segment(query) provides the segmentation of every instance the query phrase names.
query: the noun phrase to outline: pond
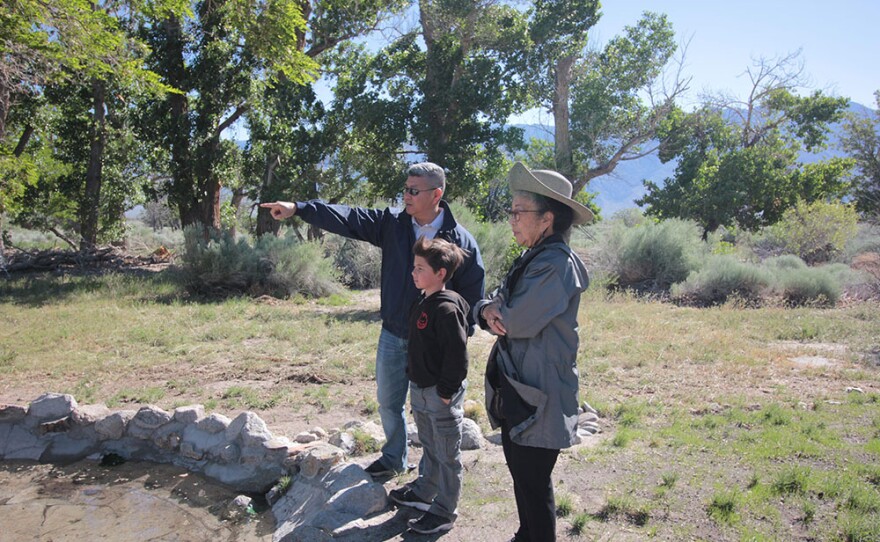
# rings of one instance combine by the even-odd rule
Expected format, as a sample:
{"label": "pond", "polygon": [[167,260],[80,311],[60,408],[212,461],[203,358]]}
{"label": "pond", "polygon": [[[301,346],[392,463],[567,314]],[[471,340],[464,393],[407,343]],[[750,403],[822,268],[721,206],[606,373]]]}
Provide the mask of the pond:
{"label": "pond", "polygon": [[224,519],[228,503],[237,496],[236,492],[205,477],[175,466],[131,461],[107,467],[94,461],[85,460],[63,466],[42,464],[27,461],[0,461],[0,540],[76,541],[87,540],[141,541],[152,540],[194,542],[207,541],[270,542],[274,527],[271,510],[258,501],[237,520]]}

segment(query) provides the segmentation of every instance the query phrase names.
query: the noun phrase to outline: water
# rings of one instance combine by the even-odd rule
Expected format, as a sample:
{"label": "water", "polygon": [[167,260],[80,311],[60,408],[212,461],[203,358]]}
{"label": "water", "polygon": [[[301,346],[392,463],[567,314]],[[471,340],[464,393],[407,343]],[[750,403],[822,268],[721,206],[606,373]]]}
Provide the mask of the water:
{"label": "water", "polygon": [[173,466],[138,462],[128,462],[112,467],[103,467],[93,461],[82,461],[65,466],[45,465],[22,461],[0,462],[0,542],[44,541],[48,542],[105,540],[120,541],[169,541],[192,542],[211,541],[270,542],[274,526],[271,511],[257,505],[254,512],[236,520],[223,520],[223,511],[237,493],[204,477]]}

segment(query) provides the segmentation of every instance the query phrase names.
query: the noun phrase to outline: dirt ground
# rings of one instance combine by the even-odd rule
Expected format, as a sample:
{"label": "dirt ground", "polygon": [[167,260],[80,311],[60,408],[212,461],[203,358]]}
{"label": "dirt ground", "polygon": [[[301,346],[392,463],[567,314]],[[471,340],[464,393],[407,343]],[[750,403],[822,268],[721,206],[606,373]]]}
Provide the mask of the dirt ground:
{"label": "dirt ground", "polygon": [[[656,401],[666,405],[691,404],[695,388],[706,403],[698,408],[712,408],[713,398],[737,393],[760,403],[780,385],[809,401],[850,385],[866,385],[860,382],[842,382],[829,374],[844,356],[840,345],[815,345],[822,355],[800,360],[791,353],[791,344],[770,345],[779,352],[778,361],[762,367],[745,367],[737,373],[721,373],[712,365],[655,366],[648,385],[640,376],[642,368],[615,368],[609,378],[615,382],[612,392],[622,399],[636,397],[650,404]],[[436,540],[447,542],[502,541],[510,538],[518,525],[511,484],[500,446],[487,442],[480,450],[463,452],[465,472],[459,519],[454,530],[441,535],[421,536],[406,532],[406,523],[416,512],[391,508],[340,534],[339,541]],[[642,487],[633,490],[647,492],[660,483],[661,476],[676,466],[675,450],[655,449],[638,457],[625,451],[604,457],[580,453],[582,447],[599,446],[616,433],[613,420],[600,419],[603,432],[561,455],[553,475],[558,493],[573,497],[575,512],[599,513],[611,491],[639,479]],[[226,497],[204,497],[196,527],[212,534],[206,539],[183,533],[193,523],[192,495],[183,506],[177,494],[181,473],[165,473],[163,466],[141,466],[121,478],[133,486],[117,486],[119,494],[139,491],[155,482],[161,488],[171,489],[162,496],[148,498],[166,503],[167,513],[158,523],[167,529],[157,537],[138,540],[266,540],[269,522],[255,522],[246,530],[235,530],[217,518],[211,502]],[[718,526],[705,513],[706,486],[713,483],[704,473],[681,473],[674,499],[666,508],[652,511],[651,524],[657,526],[655,540],[740,540],[737,533]],[[203,388],[225,389],[232,385],[305,390],[314,383],[291,380],[281,364],[261,373],[214,366],[195,376],[190,367],[171,364],[125,375],[118,387],[149,386],[196,376]],[[31,467],[20,470],[18,466],[0,463],[0,518],[0,529],[23,525],[2,510],[29,494],[49,492],[48,499],[69,499],[78,478],[95,474],[94,468],[78,464],[67,468]],[[378,419],[340,403],[340,408],[322,409],[306,403],[294,409],[289,405],[254,411],[264,419],[274,434],[292,437],[317,425],[330,430],[354,419]],[[571,532],[572,516],[559,519],[558,540],[633,541],[645,539],[645,530],[626,518],[589,522],[581,535]],[[47,391],[56,391],[59,384],[48,377],[0,381],[0,403],[26,404]],[[113,510],[105,523],[109,540],[123,540],[117,536],[143,521],[132,509]],[[368,380],[329,384],[331,397],[375,396],[375,382]],[[71,521],[67,538],[63,529],[37,538],[33,529],[9,540],[76,540],[84,523]],[[164,408],[197,401],[196,391],[177,390],[157,405]],[[469,345],[473,356],[485,356],[493,338],[479,330]],[[810,540],[801,526],[792,519],[789,540]],[[358,306],[379,308],[375,291],[357,300]],[[389,491],[415,475],[411,474],[386,481]],[[715,459],[703,456],[694,461],[710,472]],[[470,377],[471,389],[483,387],[480,374]],[[377,455],[351,458],[365,467]],[[410,462],[417,463],[421,451],[412,447]],[[104,480],[108,487],[117,488],[116,480]],[[16,477],[19,490],[8,490]],[[679,523],[688,525],[687,530],[678,530]],[[109,397],[116,390],[102,390]],[[217,411],[231,417],[238,413]],[[136,404],[116,408],[137,408]]]}

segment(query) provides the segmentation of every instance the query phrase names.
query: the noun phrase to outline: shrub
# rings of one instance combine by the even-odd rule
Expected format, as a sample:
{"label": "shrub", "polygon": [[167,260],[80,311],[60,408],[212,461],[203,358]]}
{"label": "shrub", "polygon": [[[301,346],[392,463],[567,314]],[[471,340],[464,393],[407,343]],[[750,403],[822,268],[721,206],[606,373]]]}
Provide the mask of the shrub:
{"label": "shrub", "polygon": [[705,244],[701,241],[699,229],[694,222],[675,219],[671,219],[660,222],[647,221],[633,228],[627,227],[625,222],[618,221],[606,227],[596,229],[597,241],[595,265],[610,276],[615,286],[646,292],[667,291],[673,283],[684,281],[691,272],[697,269],[706,251]]}
{"label": "shrub", "polygon": [[381,264],[382,256],[381,249],[367,242],[345,238],[334,234],[329,234],[324,238],[325,250],[333,259],[334,264],[339,270],[341,274],[341,281],[349,287],[356,289],[367,289],[380,287],[381,279]]}
{"label": "shrub", "polygon": [[337,273],[330,261],[324,258],[320,247],[314,243],[299,243],[293,235],[280,238],[265,234],[252,245],[244,238],[234,239],[229,234],[219,234],[205,240],[202,227],[187,227],[184,232],[185,246],[182,262],[182,278],[187,289],[195,293],[205,295],[266,294],[278,297],[286,297],[294,293],[312,296],[323,296],[339,292],[340,288],[335,279]]}
{"label": "shrub", "polygon": [[795,254],[810,264],[830,261],[834,256],[843,252],[847,245],[858,234],[858,214],[852,206],[840,203],[827,203],[820,200],[809,204],[801,202],[784,213],[782,219],[770,228],[771,235],[780,241],[788,253]]}
{"label": "shrub", "polygon": [[521,253],[522,249],[515,244],[509,224],[505,222],[480,222],[474,213],[466,207],[458,205],[452,205],[452,209],[457,221],[465,227],[474,237],[479,247],[486,272],[486,278],[485,282],[487,293],[499,286],[515,257]]}
{"label": "shrub", "polygon": [[841,286],[830,273],[824,269],[810,268],[790,269],[779,270],[776,279],[776,287],[785,304],[790,306],[819,305],[835,305],[841,293]]}
{"label": "shrub", "polygon": [[676,302],[701,306],[708,306],[723,303],[736,296],[748,303],[757,303],[772,284],[772,276],[767,271],[751,264],[741,262],[728,255],[710,257],[701,270],[691,275],[683,282],[674,285],[671,290],[672,297]]}
{"label": "shrub", "polygon": [[794,255],[786,255],[776,256],[768,258],[762,262],[765,267],[774,272],[789,270],[802,270],[808,268],[807,264],[799,257]]}

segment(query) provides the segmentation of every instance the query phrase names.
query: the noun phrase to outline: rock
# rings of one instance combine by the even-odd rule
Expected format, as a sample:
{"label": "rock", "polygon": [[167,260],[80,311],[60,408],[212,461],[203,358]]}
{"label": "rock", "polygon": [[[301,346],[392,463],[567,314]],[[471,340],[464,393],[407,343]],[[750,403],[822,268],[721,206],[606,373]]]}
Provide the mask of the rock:
{"label": "rock", "polygon": [[173,415],[173,419],[178,422],[185,424],[190,424],[195,423],[200,419],[204,417],[204,405],[190,405],[188,406],[182,406],[175,409]]}
{"label": "rock", "polygon": [[226,440],[231,442],[237,438],[241,441],[242,448],[255,447],[262,447],[264,443],[272,439],[273,437],[264,421],[252,412],[243,412],[236,417],[229,425],[225,431]]}
{"label": "rock", "polygon": [[310,525],[301,525],[281,536],[277,530],[273,538],[273,542],[332,542],[333,538],[330,534]]}
{"label": "rock", "polygon": [[213,433],[200,429],[202,424],[198,423],[194,425],[189,425],[184,428],[180,444],[182,453],[186,449],[188,457],[195,459],[194,455],[200,455],[199,459],[206,453],[210,451],[216,456],[219,454],[219,450],[228,443],[223,432],[219,432]]}
{"label": "rock", "polygon": [[318,443],[319,444],[303,452],[297,456],[296,463],[301,476],[307,478],[313,478],[323,476],[344,459],[345,453],[339,448],[330,444]]}
{"label": "rock", "polygon": [[111,412],[107,406],[103,404],[95,404],[93,405],[84,405],[77,408],[73,411],[72,416],[73,421],[78,425],[90,425],[94,424],[100,419],[104,418],[110,414]]}
{"label": "rock", "polygon": [[342,431],[344,432],[336,433],[329,438],[329,444],[340,449],[346,454],[352,454],[356,444],[354,437],[348,432]]}
{"label": "rock", "polygon": [[462,431],[461,450],[473,450],[480,449],[482,444],[483,438],[482,431],[478,424],[475,421],[465,417],[462,422]]}
{"label": "rock", "polygon": [[318,426],[315,426],[309,431],[320,439],[324,439],[328,437],[328,432],[322,428]]}
{"label": "rock", "polygon": [[27,430],[27,428],[21,425],[13,425],[5,440],[5,448],[3,451],[3,458],[7,460],[18,459],[24,459],[38,461],[50,443],[46,440],[40,439]]}
{"label": "rock", "polygon": [[69,416],[78,405],[72,395],[65,394],[47,393],[39,397],[30,404],[27,415],[34,418],[39,422],[61,419]]}
{"label": "rock", "polygon": [[133,418],[136,412],[128,410],[118,411],[103,418],[99,419],[95,422],[95,430],[99,437],[104,440],[118,440],[124,435],[128,422]]}
{"label": "rock", "polygon": [[205,432],[212,434],[225,431],[232,421],[225,416],[218,414],[212,414],[196,422],[196,427]]}
{"label": "rock", "polygon": [[51,440],[47,448],[41,456],[39,461],[48,463],[61,462],[70,462],[79,460],[97,451],[99,448],[98,442],[94,439],[77,439],[65,434],[56,435]]}
{"label": "rock", "polygon": [[150,439],[155,431],[172,420],[172,414],[157,407],[151,406],[144,406],[138,410],[134,417],[130,421],[127,428],[127,434],[135,438],[139,438],[145,440]]}
{"label": "rock", "polygon": [[319,440],[318,436],[311,432],[302,432],[297,434],[293,441],[300,443],[308,443],[313,442]]}
{"label": "rock", "polygon": [[16,405],[0,404],[0,423],[6,422],[11,423],[19,422],[25,418],[27,414],[27,410],[25,407]]}

